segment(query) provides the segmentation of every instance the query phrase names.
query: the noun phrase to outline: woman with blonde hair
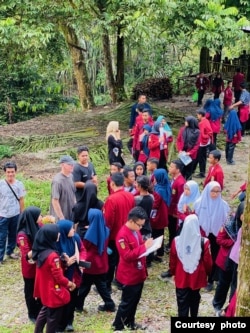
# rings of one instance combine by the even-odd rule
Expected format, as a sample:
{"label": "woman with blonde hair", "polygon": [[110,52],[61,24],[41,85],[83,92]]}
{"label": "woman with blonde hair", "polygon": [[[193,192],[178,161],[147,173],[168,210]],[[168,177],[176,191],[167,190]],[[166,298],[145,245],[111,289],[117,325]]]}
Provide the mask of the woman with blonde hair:
{"label": "woman with blonde hair", "polygon": [[124,167],[125,163],[121,155],[122,155],[122,150],[123,146],[122,141],[120,137],[119,122],[117,121],[110,121],[107,127],[106,132],[106,140],[108,144],[108,155],[109,163],[110,165],[115,162],[119,162]]}

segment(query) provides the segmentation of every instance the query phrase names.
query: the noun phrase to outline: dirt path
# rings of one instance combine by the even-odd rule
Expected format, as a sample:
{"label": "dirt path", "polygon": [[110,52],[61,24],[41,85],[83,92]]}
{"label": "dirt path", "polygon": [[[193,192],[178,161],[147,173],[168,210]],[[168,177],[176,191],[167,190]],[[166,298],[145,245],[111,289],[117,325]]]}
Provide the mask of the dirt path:
{"label": "dirt path", "polygon": [[[168,263],[168,255],[165,255],[164,262],[159,264],[153,264],[153,267],[149,269],[149,277],[145,284],[142,298],[137,313],[137,318],[149,327],[146,332],[157,332],[168,333],[170,316],[176,316],[176,305],[174,284],[171,281],[165,282],[159,279],[160,272],[166,270]],[[20,271],[20,263],[7,259],[5,263],[0,269],[0,327],[9,328],[8,333],[20,333],[22,327],[26,328],[21,332],[33,332],[33,327],[29,323],[27,319],[26,308],[23,297],[23,283]],[[46,117],[42,117],[25,122],[6,126],[0,126],[0,137],[13,136],[21,136],[35,134],[43,135],[54,133],[62,133],[72,128],[76,130],[86,126],[96,126],[93,116],[97,113],[101,113],[107,110],[100,107],[98,110],[85,113],[71,113]],[[225,175],[225,188],[223,192],[223,198],[234,208],[236,203],[230,199],[230,195],[247,179],[247,173],[249,157],[250,136],[246,136],[241,143],[236,146],[234,159],[237,165],[231,166],[226,164],[224,151],[222,149],[222,157],[221,162]],[[36,153],[32,153],[20,154],[15,157],[19,170],[27,177],[38,179],[52,179],[54,173],[58,171],[58,165],[48,157],[54,151],[63,151],[64,147],[53,150],[47,150]],[[86,308],[88,312],[83,315],[76,315],[76,332],[108,332],[109,328],[115,314],[97,314],[96,307],[102,302],[93,290],[86,300]],[[169,101],[159,102],[159,105],[183,110],[183,115],[187,112],[195,112],[196,108],[187,98],[181,98],[174,101]],[[214,315],[211,303],[213,296],[213,292],[209,293],[202,291],[202,299],[199,314],[202,316],[210,316]],[[95,330],[91,329],[96,318],[100,318],[103,315],[104,328]],[[114,301],[118,304],[120,299],[120,291],[115,290],[113,294]],[[101,136],[103,139],[105,130],[101,128]],[[224,134],[220,134],[221,139],[224,140]],[[1,160],[1,165],[5,162]]]}

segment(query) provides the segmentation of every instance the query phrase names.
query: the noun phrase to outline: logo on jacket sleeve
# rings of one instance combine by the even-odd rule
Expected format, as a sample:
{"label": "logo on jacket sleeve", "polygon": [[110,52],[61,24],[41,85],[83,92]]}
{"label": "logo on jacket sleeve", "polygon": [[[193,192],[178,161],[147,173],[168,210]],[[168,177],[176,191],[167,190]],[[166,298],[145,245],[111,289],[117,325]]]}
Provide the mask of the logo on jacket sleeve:
{"label": "logo on jacket sleeve", "polygon": [[121,248],[124,250],[125,248],[125,244],[124,239],[122,239],[118,240],[119,243]]}

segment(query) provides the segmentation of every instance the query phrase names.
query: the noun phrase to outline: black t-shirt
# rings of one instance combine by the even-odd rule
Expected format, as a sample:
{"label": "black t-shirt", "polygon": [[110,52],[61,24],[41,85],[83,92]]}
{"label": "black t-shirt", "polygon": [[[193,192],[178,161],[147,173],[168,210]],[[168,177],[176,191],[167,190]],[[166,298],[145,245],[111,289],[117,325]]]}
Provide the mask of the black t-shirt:
{"label": "black t-shirt", "polygon": [[[90,162],[88,162],[88,166],[84,166],[78,163],[77,162],[74,166],[73,173],[73,178],[74,182],[82,182],[86,183],[87,181],[92,179],[95,174],[96,176],[96,172],[92,163]],[[76,191],[76,197],[77,201],[79,200],[82,194],[83,188],[77,188]]]}
{"label": "black t-shirt", "polygon": [[143,234],[147,234],[151,233],[152,229],[150,223],[150,215],[153,205],[153,200],[154,202],[153,195],[149,194],[150,195],[140,196],[142,195],[135,196],[135,202],[136,206],[140,206],[141,207],[146,211],[148,218],[147,218],[143,227],[141,230],[142,235]]}

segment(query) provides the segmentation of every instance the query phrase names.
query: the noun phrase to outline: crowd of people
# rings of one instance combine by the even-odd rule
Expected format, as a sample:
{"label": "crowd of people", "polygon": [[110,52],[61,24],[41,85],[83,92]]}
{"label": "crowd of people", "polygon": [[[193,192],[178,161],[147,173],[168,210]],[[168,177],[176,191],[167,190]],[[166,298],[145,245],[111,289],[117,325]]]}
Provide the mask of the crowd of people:
{"label": "crowd of people", "polygon": [[[92,284],[103,301],[97,311],[117,312],[111,326],[115,332],[127,328],[133,330],[146,328],[135,322],[136,311],[143,291],[144,282],[148,275],[147,269],[152,266],[152,262],[161,263],[166,252],[169,257],[168,270],[161,273],[162,278],[174,278],[178,313],[180,317],[198,317],[201,287],[211,292],[217,283],[213,304],[216,315],[224,315],[223,308],[226,302],[228,291],[231,285],[230,300],[236,298],[237,272],[241,227],[246,184],[240,189],[242,201],[234,217],[228,204],[222,197],[224,182],[224,172],[220,163],[221,153],[216,147],[216,136],[220,132],[223,113],[217,99],[206,101],[205,106],[197,111],[197,117],[187,116],[176,138],[177,157],[169,160],[170,144],[173,144],[173,132],[163,114],[153,121],[153,110],[146,101],[146,95],[141,95],[131,111],[128,148],[133,159],[133,165],[127,164],[123,154],[123,146],[118,121],[112,121],[107,125],[106,136],[110,174],[107,178],[107,196],[103,202],[98,197],[98,177],[94,166],[89,160],[89,148],[83,145],[77,148],[77,162],[71,156],[65,155],[60,158],[60,171],[54,176],[51,185],[50,215],[42,218],[40,207],[24,207],[25,187],[15,177],[17,168],[15,162],[9,162],[4,165],[5,179],[0,181],[0,265],[3,265],[5,251],[10,258],[17,260],[18,256],[14,251],[17,243],[21,256],[21,270],[24,282],[24,294],[29,318],[35,325],[34,333],[41,333],[46,325],[46,333],[74,332],[74,312],[82,312]],[[242,128],[237,113],[230,105],[224,127],[226,145],[225,152],[228,165],[234,165],[233,154],[236,143],[241,140]],[[112,298],[112,287],[114,283],[121,291],[121,302],[117,305]],[[160,246],[145,257],[145,253],[159,237],[164,237]],[[205,178],[201,186],[193,178]],[[207,157],[210,167],[206,171]],[[194,173],[199,164],[199,174]],[[246,94],[242,92],[244,102]]]}

